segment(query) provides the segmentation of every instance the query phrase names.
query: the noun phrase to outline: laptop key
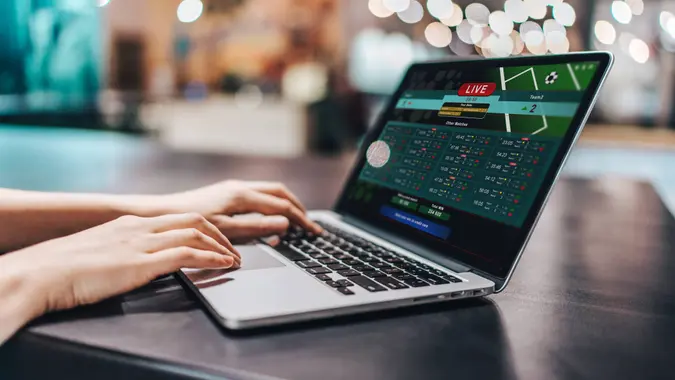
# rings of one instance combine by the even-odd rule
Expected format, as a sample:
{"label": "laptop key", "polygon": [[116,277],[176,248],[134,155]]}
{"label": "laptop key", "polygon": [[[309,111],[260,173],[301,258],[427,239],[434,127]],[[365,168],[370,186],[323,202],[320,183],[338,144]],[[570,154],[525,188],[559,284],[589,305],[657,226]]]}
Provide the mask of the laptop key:
{"label": "laptop key", "polygon": [[317,262],[312,260],[304,260],[302,261],[295,261],[296,264],[302,268],[310,268],[319,267],[322,265]]}
{"label": "laptop key", "polygon": [[352,257],[346,254],[342,253],[338,254],[333,255],[334,258],[338,260],[347,260],[352,258]]}
{"label": "laptop key", "polygon": [[359,260],[355,259],[346,259],[348,260],[344,260],[343,262],[345,265],[354,266],[361,264],[363,263]]}
{"label": "laptop key", "polygon": [[401,281],[412,280],[417,278],[407,273],[401,272],[400,273],[396,273],[392,275],[395,278]]}
{"label": "laptop key", "polygon": [[352,266],[352,269],[362,272],[370,270],[374,269],[373,268],[367,265],[363,264],[359,264],[359,265]]}
{"label": "laptop key", "polygon": [[387,263],[380,261],[375,261],[368,264],[374,267],[379,269],[380,268],[390,268],[390,264],[389,266]]}
{"label": "laptop key", "polygon": [[349,279],[359,286],[371,292],[387,291],[387,288],[383,286],[364,276],[356,276]]}
{"label": "laptop key", "polygon": [[274,247],[277,251],[283,255],[283,256],[292,261],[304,260],[308,260],[306,256],[284,244],[281,244],[280,246]]}
{"label": "laptop key", "polygon": [[354,284],[348,280],[344,279],[340,279],[342,280],[338,280],[337,283],[341,285],[339,286],[347,287],[354,286]]}
{"label": "laptop key", "polygon": [[389,263],[395,264],[396,263],[401,263],[403,262],[400,258],[396,257],[387,257],[383,259],[383,260]]}
{"label": "laptop key", "polygon": [[332,264],[336,264],[340,263],[336,260],[332,258],[328,257],[329,258],[324,258],[317,260],[322,264],[327,265]]}
{"label": "laptop key", "polygon": [[307,272],[313,275],[329,273],[332,271],[327,268],[323,267],[316,267],[314,268],[310,268],[306,269]]}
{"label": "laptop key", "polygon": [[370,270],[368,271],[363,271],[362,274],[368,277],[373,278],[377,277],[386,276],[386,274],[376,270]]}
{"label": "laptop key", "polygon": [[453,283],[458,283],[462,282],[462,280],[456,277],[448,275],[444,276],[442,278],[449,281]]}
{"label": "laptop key", "polygon": [[345,295],[351,295],[356,294],[348,288],[346,287],[339,287],[334,289]]}
{"label": "laptop key", "polygon": [[343,264],[339,263],[334,263],[326,266],[332,270],[337,271],[349,270],[349,267]]}
{"label": "laptop key", "polygon": [[344,270],[338,270],[337,273],[342,276],[346,277],[359,276],[362,274],[352,269],[346,269]]}
{"label": "laptop key", "polygon": [[332,281],[326,281],[325,284],[327,284],[329,286],[336,288],[341,287],[341,286],[338,282],[334,281],[330,280]]}
{"label": "laptop key", "polygon": [[375,277],[374,280],[387,287],[394,290],[408,288],[408,286],[398,281],[391,277]]}
{"label": "laptop key", "polygon": [[331,277],[325,274],[318,274],[314,276],[321,281],[331,281],[332,279]]}
{"label": "laptop key", "polygon": [[347,248],[346,251],[351,254],[356,256],[361,255],[369,255],[364,251],[363,251],[356,247],[350,247],[352,248]]}
{"label": "laptop key", "polygon": [[387,267],[385,268],[381,268],[380,270],[385,273],[391,275],[397,274],[403,272],[399,269],[394,267]]}
{"label": "laptop key", "polygon": [[429,286],[429,284],[428,283],[413,277],[413,278],[403,280],[403,282],[412,287],[422,287]]}
{"label": "laptop key", "polygon": [[396,263],[395,265],[399,268],[405,271],[409,271],[417,268],[413,265],[408,263]]}
{"label": "laptop key", "polygon": [[437,276],[430,274],[426,275],[420,275],[419,277],[423,280],[433,285],[435,285],[446,284],[450,282],[441,278]]}

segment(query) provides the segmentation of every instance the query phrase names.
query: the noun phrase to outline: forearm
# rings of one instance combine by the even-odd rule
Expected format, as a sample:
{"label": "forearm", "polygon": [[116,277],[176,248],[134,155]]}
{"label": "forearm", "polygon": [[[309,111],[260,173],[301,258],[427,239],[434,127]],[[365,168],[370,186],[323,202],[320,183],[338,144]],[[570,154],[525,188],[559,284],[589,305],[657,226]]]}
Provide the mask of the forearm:
{"label": "forearm", "polygon": [[0,256],[0,346],[22,327],[33,319],[39,316],[45,310],[41,310],[42,304],[42,298],[27,278],[13,267],[9,259],[9,255]]}
{"label": "forearm", "polygon": [[123,215],[156,216],[165,212],[159,204],[157,196],[115,195],[87,194],[47,193],[0,189],[0,252],[12,251],[44,241],[72,234],[115,219]]}

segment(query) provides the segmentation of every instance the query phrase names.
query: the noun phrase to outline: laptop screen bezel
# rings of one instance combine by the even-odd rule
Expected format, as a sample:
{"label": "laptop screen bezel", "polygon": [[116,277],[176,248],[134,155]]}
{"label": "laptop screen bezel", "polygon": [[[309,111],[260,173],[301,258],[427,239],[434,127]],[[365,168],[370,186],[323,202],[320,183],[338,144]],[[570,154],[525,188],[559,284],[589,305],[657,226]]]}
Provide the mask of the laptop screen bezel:
{"label": "laptop screen bezel", "polygon": [[[342,215],[356,219],[361,224],[383,228],[372,221],[350,213],[345,205],[348,200],[346,196],[347,190],[355,184],[366,161],[365,154],[367,148],[380,134],[390,117],[411,73],[422,67],[427,68],[437,66],[439,70],[459,69],[467,65],[489,67],[541,65],[583,62],[598,62],[598,68],[581,101],[572,122],[562,141],[559,149],[545,177],[529,212],[521,228],[514,259],[501,271],[494,270],[476,260],[470,261],[436,249],[432,249],[436,254],[462,264],[504,286],[520,257],[556,180],[562,169],[563,165],[582,129],[595,101],[598,91],[608,72],[613,59],[611,54],[606,52],[590,52],[588,53],[573,53],[562,55],[536,56],[498,59],[438,61],[414,64],[409,67],[387,105],[377,118],[376,122],[365,135],[351,172],[341,191],[333,210]],[[428,250],[433,248],[423,242],[414,239],[413,244],[424,246]]]}

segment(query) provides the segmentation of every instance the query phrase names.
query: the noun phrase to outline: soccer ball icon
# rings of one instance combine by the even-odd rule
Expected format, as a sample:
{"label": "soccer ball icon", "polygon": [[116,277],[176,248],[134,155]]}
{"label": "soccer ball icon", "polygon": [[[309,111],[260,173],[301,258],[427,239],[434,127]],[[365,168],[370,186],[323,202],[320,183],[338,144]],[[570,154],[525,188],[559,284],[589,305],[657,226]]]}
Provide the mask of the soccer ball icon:
{"label": "soccer ball icon", "polygon": [[558,79],[558,75],[557,72],[551,72],[545,79],[545,83],[548,84],[553,84]]}

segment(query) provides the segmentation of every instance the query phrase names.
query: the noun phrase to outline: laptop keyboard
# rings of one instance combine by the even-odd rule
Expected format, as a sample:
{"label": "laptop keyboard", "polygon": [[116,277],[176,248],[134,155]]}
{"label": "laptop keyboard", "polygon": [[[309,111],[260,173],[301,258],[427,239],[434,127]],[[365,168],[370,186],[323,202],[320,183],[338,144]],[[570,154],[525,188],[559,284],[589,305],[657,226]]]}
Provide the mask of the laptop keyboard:
{"label": "laptop keyboard", "polygon": [[401,255],[358,236],[354,235],[322,222],[317,222],[325,229],[321,235],[315,235],[298,228],[293,228],[283,237],[281,243],[274,248],[298,266],[306,271],[319,281],[345,295],[355,294],[350,288],[357,286],[372,292],[378,292],[462,282],[459,278],[431,267],[415,260]]}

